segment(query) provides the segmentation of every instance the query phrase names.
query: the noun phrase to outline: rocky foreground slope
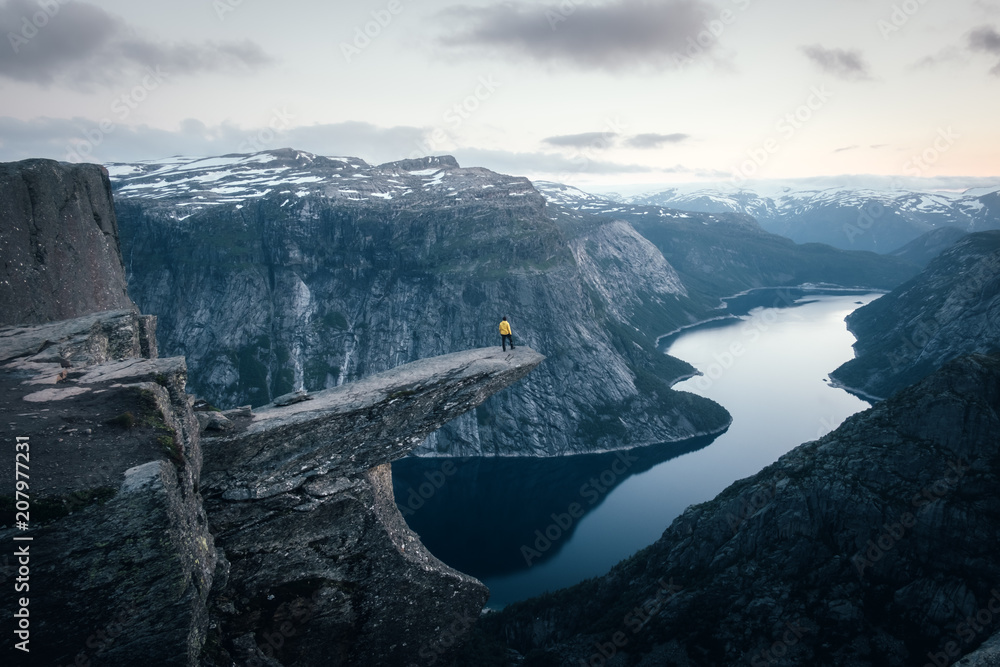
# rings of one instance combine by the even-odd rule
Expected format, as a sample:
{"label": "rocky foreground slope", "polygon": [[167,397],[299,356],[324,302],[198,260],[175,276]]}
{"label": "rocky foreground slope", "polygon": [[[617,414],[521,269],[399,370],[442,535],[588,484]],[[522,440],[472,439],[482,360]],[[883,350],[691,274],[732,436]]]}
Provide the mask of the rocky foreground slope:
{"label": "rocky foreground slope", "polygon": [[966,655],[963,665],[996,665],[1000,620],[1000,496],[1000,357],[976,355],[955,360],[919,383],[847,421],[833,433],[799,447],[753,477],[737,482],[711,501],[688,509],[654,544],[618,565],[607,575],[543,597],[516,604],[486,619],[485,626],[498,645],[512,647],[528,658],[528,665],[674,665],[679,667],[740,664],[784,666],[804,665],[875,666],[947,665]]}
{"label": "rocky foreground slope", "polygon": [[847,319],[848,326],[858,339],[854,346],[856,358],[846,363],[831,374],[834,379],[851,389],[874,397],[885,397],[926,376],[948,361],[962,354],[994,352],[1000,350],[1000,231],[974,233],[961,239],[928,265],[925,271],[889,294],[854,312]]}

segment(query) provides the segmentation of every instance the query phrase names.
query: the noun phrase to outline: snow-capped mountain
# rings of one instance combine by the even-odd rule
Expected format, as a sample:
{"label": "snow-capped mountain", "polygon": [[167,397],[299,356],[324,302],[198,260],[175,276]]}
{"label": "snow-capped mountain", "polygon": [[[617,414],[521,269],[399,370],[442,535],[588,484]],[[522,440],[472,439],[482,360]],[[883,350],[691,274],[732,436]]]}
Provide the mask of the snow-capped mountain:
{"label": "snow-capped mountain", "polygon": [[423,194],[453,198],[457,202],[472,198],[479,199],[491,189],[500,188],[499,196],[517,196],[536,195],[528,179],[506,177],[502,179],[485,169],[461,169],[453,157],[447,156],[401,161],[375,166],[355,157],[325,157],[291,149],[280,149],[247,155],[239,154],[207,158],[174,157],[163,160],[125,164],[113,163],[106,165],[113,183],[116,199],[137,199],[169,202],[192,213],[214,207],[229,205],[240,206],[252,201],[283,196],[281,208],[313,195],[329,200],[352,202],[403,200],[419,198]]}
{"label": "snow-capped mountain", "polygon": [[700,211],[667,205],[639,201],[613,196],[592,194],[568,185],[549,181],[540,180],[531,182],[549,204],[574,212],[581,218],[587,215],[598,215],[606,217],[620,216],[627,219],[636,220],[644,218],[686,220],[697,219],[708,225],[720,222],[739,225],[751,230],[761,230],[760,226],[743,212],[726,209]]}
{"label": "snow-capped mountain", "polygon": [[[501,394],[437,432],[419,451],[426,454],[555,455],[685,439],[725,428],[729,414],[710,401],[670,390],[669,381],[692,370],[656,351],[656,336],[698,317],[719,299],[688,298],[682,280],[654,246],[626,223],[596,218],[580,225],[570,214],[551,209],[527,179],[464,167],[448,156],[371,165],[357,158],[323,157],[286,148],[255,154],[109,165],[131,294],[144,310],[159,315],[157,335],[163,353],[186,355],[192,388],[220,407],[263,404],[286,392],[330,388],[415,360],[497,342],[496,324],[502,314],[511,317],[517,344],[544,350],[550,358],[514,391]],[[641,393],[636,384],[649,367],[666,379]],[[626,354],[615,347],[629,340]]]}
{"label": "snow-capped mountain", "polygon": [[977,188],[961,192],[871,189],[840,187],[800,189],[785,186],[768,189],[748,190],[700,188],[671,188],[656,193],[628,198],[631,204],[666,206],[680,210],[715,213],[730,212],[742,213],[754,217],[765,230],[788,237],[798,242],[823,242],[843,249],[870,250],[882,253],[892,252],[925,233],[943,227],[956,227],[967,233],[1000,228],[1000,188]]}

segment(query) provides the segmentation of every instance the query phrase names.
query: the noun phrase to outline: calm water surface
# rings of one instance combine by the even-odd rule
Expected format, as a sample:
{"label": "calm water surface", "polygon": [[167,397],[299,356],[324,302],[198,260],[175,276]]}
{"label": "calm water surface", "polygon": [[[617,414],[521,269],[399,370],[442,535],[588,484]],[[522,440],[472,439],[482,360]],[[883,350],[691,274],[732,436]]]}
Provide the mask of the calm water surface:
{"label": "calm water surface", "polygon": [[[705,373],[674,386],[709,398],[723,405],[734,416],[731,428],[721,436],[615,454],[570,456],[551,459],[405,459],[392,464],[397,505],[429,550],[445,562],[484,581],[491,591],[489,606],[495,608],[604,573],[614,564],[655,540],[688,505],[709,500],[734,481],[754,474],[796,446],[830,432],[849,416],[870,406],[866,402],[830,385],[826,374],[853,357],[853,337],[845,328],[844,317],[880,294],[818,295],[782,301],[764,291],[729,305],[746,316],[689,330],[666,341],[663,348]],[[755,302],[791,307],[753,307]]]}

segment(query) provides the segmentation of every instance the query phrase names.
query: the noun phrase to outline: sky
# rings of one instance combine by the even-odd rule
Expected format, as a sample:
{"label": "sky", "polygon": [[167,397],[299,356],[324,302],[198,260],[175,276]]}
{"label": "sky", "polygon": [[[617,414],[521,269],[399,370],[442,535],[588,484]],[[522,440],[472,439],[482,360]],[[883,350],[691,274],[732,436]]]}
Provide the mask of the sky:
{"label": "sky", "polygon": [[418,0],[285,0],[182,0],[160,1],[0,0],[0,161],[39,157],[78,162],[155,160],[174,155],[205,156],[291,147],[319,154],[359,157],[373,164],[427,155],[454,155],[462,164],[594,189],[704,182],[751,183],[758,180],[872,175],[955,188],[1000,184],[1000,0],[563,0],[554,2]]}

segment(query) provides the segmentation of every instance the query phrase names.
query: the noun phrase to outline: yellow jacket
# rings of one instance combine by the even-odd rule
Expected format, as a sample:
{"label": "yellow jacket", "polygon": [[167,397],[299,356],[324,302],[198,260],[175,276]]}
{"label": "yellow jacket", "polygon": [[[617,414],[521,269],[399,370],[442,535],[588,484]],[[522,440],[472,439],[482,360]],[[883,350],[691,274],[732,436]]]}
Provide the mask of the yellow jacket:
{"label": "yellow jacket", "polygon": [[509,323],[505,320],[500,323],[499,327],[499,331],[501,335],[511,335],[511,329]]}

